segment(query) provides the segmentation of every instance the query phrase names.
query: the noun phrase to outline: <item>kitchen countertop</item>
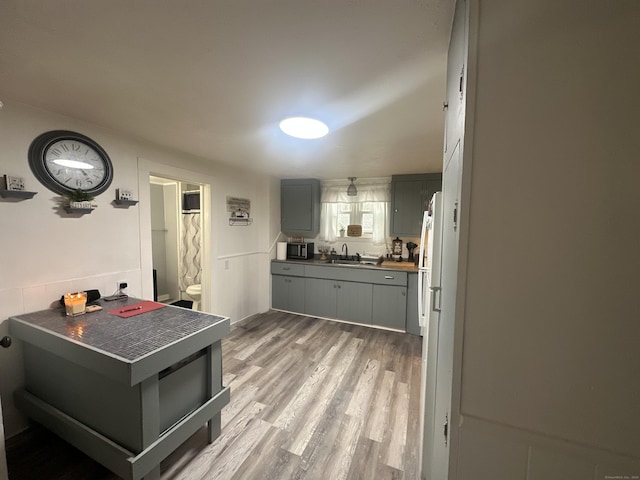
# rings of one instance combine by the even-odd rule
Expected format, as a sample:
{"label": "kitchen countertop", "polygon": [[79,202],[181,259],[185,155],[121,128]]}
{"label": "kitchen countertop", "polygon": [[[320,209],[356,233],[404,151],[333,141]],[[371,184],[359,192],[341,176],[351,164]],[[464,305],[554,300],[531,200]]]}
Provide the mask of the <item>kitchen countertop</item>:
{"label": "kitchen countertop", "polygon": [[78,364],[91,364],[93,369],[111,378],[133,385],[180,360],[189,354],[215,342],[229,332],[229,318],[168,305],[162,308],[126,318],[108,313],[110,309],[121,308],[140,302],[138,298],[129,297],[121,300],[109,301],[102,299],[92,303],[100,305],[104,309],[73,317],[66,317],[64,307],[49,309],[10,317],[10,330],[12,334],[26,342],[49,351]]}
{"label": "kitchen countertop", "polygon": [[397,262],[390,260],[385,260],[381,265],[373,264],[350,264],[328,263],[328,260],[320,260],[318,257],[313,259],[303,260],[272,260],[273,262],[286,263],[290,263],[307,265],[330,266],[336,268],[349,268],[366,269],[385,270],[411,272],[418,272],[418,267],[412,262]]}
{"label": "kitchen countertop", "polygon": [[125,299],[107,302],[103,300],[96,302],[104,309],[74,317],[66,317],[64,307],[14,316],[16,321],[26,323],[84,345],[132,362],[149,353],[204,329],[225,319],[222,317],[168,305],[162,308],[123,319],[107,312],[113,308],[123,307],[140,302],[140,299],[130,297]]}

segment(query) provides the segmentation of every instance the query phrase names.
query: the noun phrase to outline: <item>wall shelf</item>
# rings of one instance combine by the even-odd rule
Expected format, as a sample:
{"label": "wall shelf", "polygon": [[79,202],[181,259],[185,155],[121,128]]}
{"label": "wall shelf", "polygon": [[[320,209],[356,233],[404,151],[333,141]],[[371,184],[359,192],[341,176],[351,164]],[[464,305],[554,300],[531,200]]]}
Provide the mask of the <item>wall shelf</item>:
{"label": "wall shelf", "polygon": [[77,208],[66,206],[64,207],[63,207],[65,212],[71,214],[78,214],[80,215],[89,214],[95,209],[91,208]]}
{"label": "wall shelf", "polygon": [[12,190],[0,189],[0,196],[3,198],[13,199],[20,200],[30,199],[38,193],[34,192],[19,190]]}
{"label": "wall shelf", "polygon": [[135,205],[139,202],[135,200],[115,199],[112,203],[116,206],[123,207],[127,207]]}
{"label": "wall shelf", "polygon": [[229,225],[232,226],[247,226],[252,224],[254,219],[250,218],[229,218]]}

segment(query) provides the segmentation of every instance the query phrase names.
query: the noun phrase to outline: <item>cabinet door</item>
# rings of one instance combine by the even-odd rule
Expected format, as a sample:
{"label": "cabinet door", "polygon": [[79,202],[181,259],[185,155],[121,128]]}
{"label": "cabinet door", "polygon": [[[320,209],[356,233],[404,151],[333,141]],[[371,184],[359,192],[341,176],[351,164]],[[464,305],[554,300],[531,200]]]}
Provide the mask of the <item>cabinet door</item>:
{"label": "cabinet door", "polygon": [[304,313],[305,293],[305,282],[303,277],[297,277],[278,275],[272,275],[272,308],[277,309],[295,312]]}
{"label": "cabinet door", "polygon": [[407,299],[406,322],[406,332],[416,335],[421,335],[418,316],[418,273],[409,273],[407,277],[408,278]]}
{"label": "cabinet door", "polygon": [[457,142],[463,134],[463,127],[465,106],[466,72],[465,50],[466,38],[464,21],[456,21],[460,11],[465,11],[467,1],[458,1],[456,5],[456,18],[454,22],[449,45],[447,61],[446,100],[447,106],[445,116],[445,140],[444,151],[445,157],[451,154]]}
{"label": "cabinet door", "polygon": [[272,275],[272,308],[284,310],[288,310],[288,277],[279,275]]}
{"label": "cabinet door", "polygon": [[304,311],[307,315],[331,318],[336,318],[336,308],[337,282],[333,280],[310,278],[305,278],[305,300]]}
{"label": "cabinet door", "polygon": [[337,282],[337,318],[344,320],[365,324],[371,324],[372,314],[373,287],[372,284],[352,282]]}
{"label": "cabinet door", "polygon": [[407,288],[399,286],[373,285],[373,304],[372,321],[373,325],[381,326],[400,330],[404,331],[406,322],[406,294]]}
{"label": "cabinet door", "polygon": [[423,210],[421,202],[424,195],[422,191],[425,187],[425,182],[421,179],[411,180],[395,181],[393,189],[392,235],[419,235],[420,229],[419,221],[417,218],[419,212]]}
{"label": "cabinet door", "polygon": [[441,190],[442,178],[441,174],[415,174],[413,175],[396,175],[392,177],[392,202],[391,231],[392,235],[415,236],[420,236],[423,215],[434,192]]}
{"label": "cabinet door", "polygon": [[302,180],[281,180],[281,231],[288,233],[302,233],[308,236],[313,236],[318,233],[319,229],[320,195],[320,182],[315,179],[306,179]]}
{"label": "cabinet door", "polygon": [[301,277],[289,277],[288,288],[288,302],[289,306],[288,310],[294,312],[305,313],[305,279]]}

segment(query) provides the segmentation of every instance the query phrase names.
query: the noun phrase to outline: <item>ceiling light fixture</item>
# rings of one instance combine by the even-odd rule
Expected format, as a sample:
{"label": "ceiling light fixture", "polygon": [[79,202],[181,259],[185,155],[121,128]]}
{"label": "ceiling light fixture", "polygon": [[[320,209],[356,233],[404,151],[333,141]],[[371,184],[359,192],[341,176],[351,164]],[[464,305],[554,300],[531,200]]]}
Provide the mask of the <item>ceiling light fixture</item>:
{"label": "ceiling light fixture", "polygon": [[356,177],[348,177],[348,178],[351,182],[352,183],[348,186],[347,193],[348,196],[356,196],[357,194],[357,189],[353,182],[356,180]]}
{"label": "ceiling light fixture", "polygon": [[315,139],[323,137],[329,133],[329,129],[326,124],[316,119],[305,117],[290,117],[281,121],[279,125],[281,130],[288,135],[298,138],[305,139]]}

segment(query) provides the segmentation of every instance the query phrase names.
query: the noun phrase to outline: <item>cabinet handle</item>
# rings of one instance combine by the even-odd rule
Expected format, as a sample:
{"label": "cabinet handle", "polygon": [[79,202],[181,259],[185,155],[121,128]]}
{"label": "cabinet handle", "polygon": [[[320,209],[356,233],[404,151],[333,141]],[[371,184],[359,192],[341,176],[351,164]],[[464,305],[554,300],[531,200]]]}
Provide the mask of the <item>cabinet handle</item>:
{"label": "cabinet handle", "polygon": [[394,279],[394,276],[385,275],[384,279],[385,278],[386,279]]}
{"label": "cabinet handle", "polygon": [[438,305],[437,307],[436,305],[436,295],[440,301],[440,297],[439,293],[442,289],[439,287],[431,287],[429,288],[430,292],[430,302],[432,311],[436,312],[440,312],[441,310]]}
{"label": "cabinet handle", "polygon": [[283,267],[283,270],[286,271],[290,270],[290,267]]}

